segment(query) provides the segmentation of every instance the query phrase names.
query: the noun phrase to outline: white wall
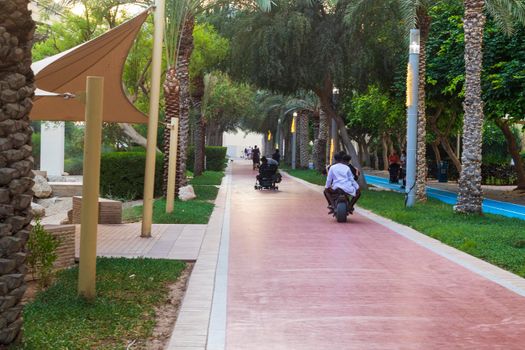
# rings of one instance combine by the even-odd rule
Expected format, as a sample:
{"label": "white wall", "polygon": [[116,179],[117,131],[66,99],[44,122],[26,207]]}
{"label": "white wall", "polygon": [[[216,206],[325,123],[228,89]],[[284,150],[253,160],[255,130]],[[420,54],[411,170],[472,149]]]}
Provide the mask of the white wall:
{"label": "white wall", "polygon": [[41,141],[40,170],[47,171],[48,175],[61,176],[64,172],[64,148],[65,126],[65,122],[41,122]]}
{"label": "white wall", "polygon": [[263,135],[255,133],[247,133],[239,129],[236,133],[226,132],[223,135],[223,145],[228,148],[227,153],[228,157],[239,157],[244,153],[244,149],[251,146],[253,148],[256,144],[258,148],[262,148],[262,141]]}

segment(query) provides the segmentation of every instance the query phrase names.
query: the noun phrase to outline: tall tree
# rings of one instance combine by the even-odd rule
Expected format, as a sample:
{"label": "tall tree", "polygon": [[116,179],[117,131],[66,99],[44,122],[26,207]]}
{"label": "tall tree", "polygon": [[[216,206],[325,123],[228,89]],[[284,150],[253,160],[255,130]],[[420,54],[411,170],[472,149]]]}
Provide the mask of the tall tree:
{"label": "tall tree", "polygon": [[513,28],[515,18],[525,22],[525,3],[520,0],[487,1],[483,0],[464,0],[465,11],[464,16],[465,51],[464,55],[465,61],[465,87],[463,140],[462,169],[460,176],[458,201],[455,208],[458,213],[482,213],[481,162],[482,128],[484,119],[481,83],[483,36],[486,18],[484,12],[486,3],[490,12],[494,14],[495,20],[505,29],[509,31]]}
{"label": "tall tree", "polygon": [[7,0],[1,2],[0,23],[0,142],[2,146],[0,153],[0,238],[0,298],[3,302],[0,317],[0,345],[9,344],[20,337],[20,331],[22,324],[22,310],[21,299],[26,289],[25,278],[25,245],[29,235],[31,218],[30,207],[32,200],[32,177],[33,159],[31,155],[31,131],[29,115],[32,105],[31,99],[34,92],[34,77],[31,67],[31,50],[33,42],[34,24],[28,6],[28,1]]}
{"label": "tall tree", "polygon": [[[189,137],[190,121],[189,114],[191,102],[190,89],[189,63],[193,48],[193,31],[195,23],[195,16],[199,13],[217,5],[216,1],[193,0],[169,0],[166,4],[166,56],[167,69],[164,87],[166,112],[165,117],[166,124],[171,122],[172,118],[179,117],[177,169],[175,190],[178,194],[178,189],[186,183],[186,168],[187,152],[189,144]],[[165,163],[163,181],[164,194],[167,188],[169,148],[170,130],[166,127],[163,138],[164,142],[163,148]],[[245,6],[252,5],[262,9],[269,8],[270,0],[248,1]]]}
{"label": "tall tree", "polygon": [[[329,1],[293,2],[295,1],[276,1],[270,13],[244,12],[236,16],[238,28],[232,41],[232,55],[236,64],[232,68],[235,77],[249,80],[259,86],[291,95],[298,90],[310,90],[315,92],[325,113],[332,119],[336,121],[342,141],[353,158],[357,161],[357,155],[346,129],[345,120],[334,108],[332,94],[334,84],[347,75],[344,70],[350,70],[354,62],[355,41],[351,39],[350,30],[343,20],[347,10],[348,2],[343,1],[335,5]],[[372,21],[377,26],[383,19],[380,12],[377,18],[369,18],[365,25]]]}
{"label": "tall tree", "polygon": [[193,109],[197,115],[194,133],[195,137],[194,141],[195,147],[194,168],[194,176],[200,175],[204,170],[204,165],[206,125],[206,117],[202,110],[202,101],[205,91],[204,74],[208,73],[218,67],[221,62],[225,59],[229,49],[229,41],[219,35],[213,26],[209,24],[199,24],[195,26],[193,34],[194,40],[194,48],[190,62],[190,75],[192,83],[191,90],[192,103]]}

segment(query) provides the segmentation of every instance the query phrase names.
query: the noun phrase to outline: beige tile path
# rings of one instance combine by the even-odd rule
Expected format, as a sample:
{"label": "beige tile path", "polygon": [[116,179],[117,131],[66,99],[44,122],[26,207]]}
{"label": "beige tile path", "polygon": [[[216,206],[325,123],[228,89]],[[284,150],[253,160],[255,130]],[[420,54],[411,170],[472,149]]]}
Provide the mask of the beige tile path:
{"label": "beige tile path", "polygon": [[[197,260],[207,225],[159,224],[152,225],[152,238],[140,238],[141,227],[141,223],[130,223],[132,224],[108,225],[99,225],[97,241],[97,256],[126,257],[139,257],[160,258],[182,260]],[[75,257],[79,257],[80,226],[77,226],[76,235]]]}

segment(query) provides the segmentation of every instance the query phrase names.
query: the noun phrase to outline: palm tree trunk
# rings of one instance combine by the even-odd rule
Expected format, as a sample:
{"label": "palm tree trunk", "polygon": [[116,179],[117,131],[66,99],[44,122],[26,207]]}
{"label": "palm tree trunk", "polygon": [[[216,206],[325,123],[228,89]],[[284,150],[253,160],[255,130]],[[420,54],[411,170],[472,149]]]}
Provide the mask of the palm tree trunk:
{"label": "palm tree trunk", "polygon": [[[438,136],[431,144],[433,150],[435,155],[437,168],[438,170],[441,162],[441,155],[439,149],[440,138]],[[436,176],[438,175],[437,173]]]}
{"label": "palm tree trunk", "polygon": [[309,159],[308,144],[309,144],[308,113],[305,111],[301,111],[299,114],[299,167],[304,168],[308,168],[309,163]]}
{"label": "palm tree trunk", "polygon": [[427,201],[426,188],[427,173],[426,154],[426,100],[425,88],[426,66],[426,44],[428,37],[431,23],[431,19],[424,6],[418,7],[417,22],[420,34],[419,74],[420,78],[418,84],[418,101],[417,144],[416,167],[417,171],[416,176],[416,197],[417,201],[422,202]]}
{"label": "palm tree trunk", "polygon": [[327,142],[328,134],[328,119],[325,112],[321,107],[319,114],[319,121],[318,136],[314,144],[314,166],[317,171],[321,172],[325,169],[326,165],[325,151]]}
{"label": "palm tree trunk", "polygon": [[191,100],[190,93],[189,62],[193,48],[193,37],[194,17],[189,14],[185,21],[181,35],[177,63],[177,77],[180,83],[180,116],[179,127],[177,168],[176,177],[176,194],[179,188],[186,185],[186,170],[187,152],[189,144],[189,136],[190,122],[189,113]]}
{"label": "palm tree trunk", "polygon": [[483,102],[481,98],[482,41],[485,21],[484,8],[484,0],[464,0],[465,10],[464,26],[465,40],[465,88],[464,115],[463,138],[462,169],[459,181],[459,189],[458,202],[455,210],[462,213],[481,213],[482,206],[481,169],[482,153],[481,155],[483,116]]}
{"label": "palm tree trunk", "polygon": [[[166,126],[170,125],[172,118],[180,118],[180,85],[176,75],[176,69],[173,67],[169,67],[166,74],[164,85],[165,115],[165,119],[164,121]],[[164,156],[163,173],[163,193],[165,197],[167,195],[168,172],[170,137],[170,128],[165,126],[163,136],[163,152]]]}
{"label": "palm tree trunk", "polygon": [[389,155],[388,143],[387,138],[387,134],[385,133],[384,132],[381,139],[382,141],[382,146],[383,150],[382,154],[383,158],[383,170],[388,170],[389,163],[388,159]]}
{"label": "palm tree trunk", "polygon": [[194,176],[198,176],[202,174],[204,170],[204,161],[205,147],[204,143],[205,127],[205,117],[201,109],[202,104],[202,100],[204,93],[204,80],[202,75],[194,78],[194,91],[192,94],[192,98],[193,106],[194,110],[198,112],[197,121],[194,134],[195,136],[194,143],[195,143],[194,166]]}
{"label": "palm tree trunk", "polygon": [[2,153],[0,163],[0,234],[2,241],[0,248],[0,300],[4,300],[0,315],[0,347],[20,339],[22,322],[22,310],[21,299],[26,289],[25,278],[25,245],[31,229],[30,222],[32,218],[30,207],[33,194],[32,190],[33,182],[32,177],[33,161],[31,147],[31,130],[29,115],[32,105],[31,99],[34,91],[34,77],[31,67],[31,51],[33,40],[34,23],[28,10],[28,1],[4,0],[0,14],[0,31],[2,39],[0,43],[0,114],[2,122],[0,126]]}

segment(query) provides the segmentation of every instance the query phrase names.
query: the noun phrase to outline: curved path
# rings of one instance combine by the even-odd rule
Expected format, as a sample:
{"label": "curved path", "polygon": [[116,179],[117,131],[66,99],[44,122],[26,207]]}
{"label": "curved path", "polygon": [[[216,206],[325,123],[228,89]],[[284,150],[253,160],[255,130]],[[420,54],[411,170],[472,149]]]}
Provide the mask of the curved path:
{"label": "curved path", "polygon": [[227,285],[226,348],[231,350],[250,349],[276,350],[363,349],[523,349],[525,341],[525,298],[445,258],[361,215],[354,215],[348,224],[339,224],[326,214],[326,203],[320,191],[285,176],[278,192],[254,191],[254,175],[248,164],[234,162],[231,184],[231,207]]}

